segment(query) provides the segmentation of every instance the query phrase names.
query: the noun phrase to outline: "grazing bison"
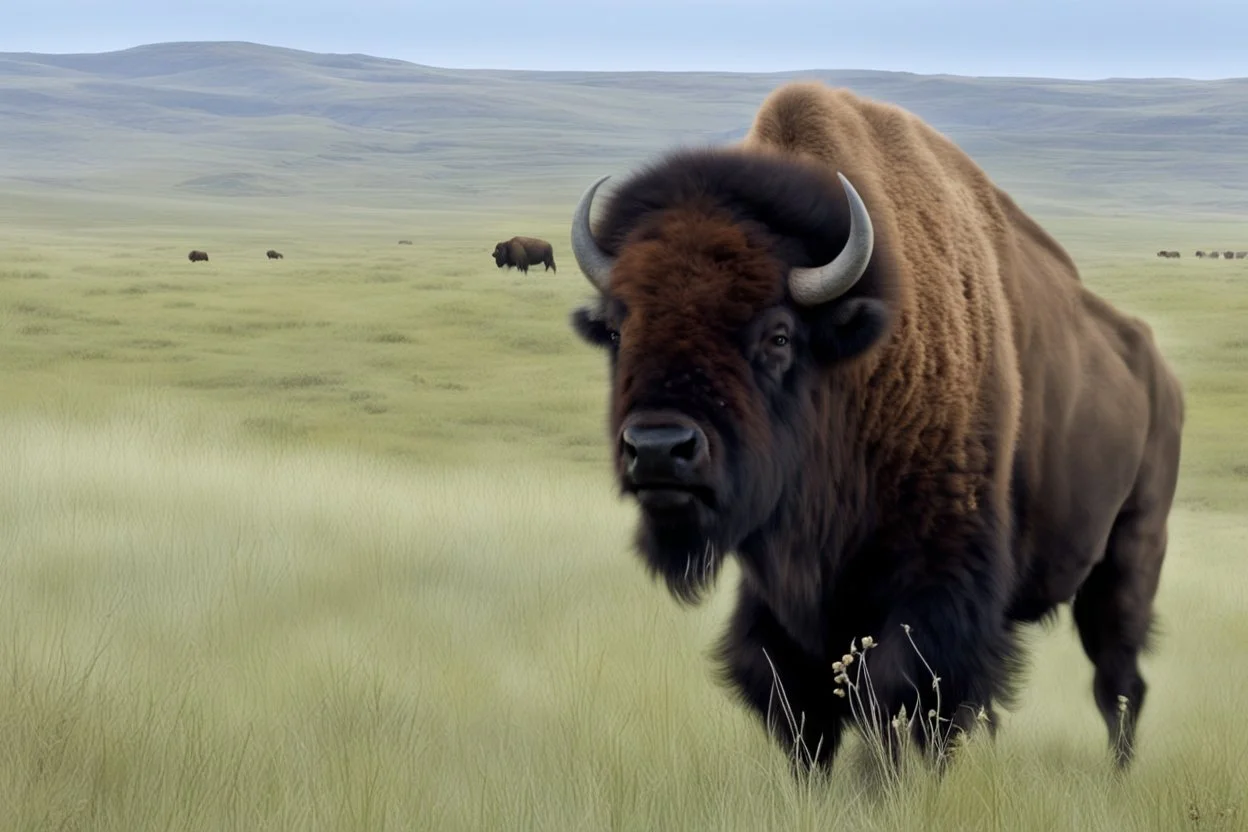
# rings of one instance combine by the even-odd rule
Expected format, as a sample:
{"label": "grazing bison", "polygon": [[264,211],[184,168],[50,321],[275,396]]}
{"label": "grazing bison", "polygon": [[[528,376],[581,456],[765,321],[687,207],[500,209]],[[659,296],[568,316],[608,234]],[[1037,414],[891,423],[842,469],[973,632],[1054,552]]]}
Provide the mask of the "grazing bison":
{"label": "grazing bison", "polygon": [[1197,250],[1194,256],[1198,258],[1204,258],[1206,255],[1204,251],[1202,250]]}
{"label": "grazing bison", "polygon": [[206,252],[198,250],[192,250],[188,256],[189,261],[192,262],[202,261],[207,262],[209,258]]}
{"label": "grazing bison", "polygon": [[271,249],[266,252],[267,259],[282,259],[283,255],[279,252],[275,250]]}
{"label": "grazing bison", "polygon": [[498,267],[512,266],[527,274],[529,266],[541,263],[545,265],[545,270],[556,270],[553,254],[553,247],[549,242],[537,238],[517,236],[496,244],[492,256]]}
{"label": "grazing bison", "polygon": [[1229,259],[1234,259],[1235,253],[1234,251],[1224,251],[1223,254],[1224,259],[1231,260]]}
{"label": "grazing bison", "polygon": [[1235,254],[1235,259],[1243,259],[1248,258],[1248,251],[1236,251]]}
{"label": "grazing bison", "polygon": [[[1163,258],[1178,258],[1182,255],[1177,251],[1167,250],[1164,250],[1157,252],[1157,256]],[[1197,256],[1200,256],[1199,252]]]}
{"label": "grazing bison", "polygon": [[1082,646],[1095,668],[1093,691],[1120,768],[1132,760],[1135,725],[1147,690],[1136,660],[1148,641],[1179,465],[1184,396],[1145,322],[1119,311],[1088,289],[1067,252],[953,143],[906,110],[804,81],[771,92],[738,147],[674,152],[620,184],[592,231],[590,207],[604,176],[587,189],[572,215],[572,251],[596,296],[569,316],[580,338],[606,351],[609,371],[608,443],[620,492],[640,505],[635,545],[643,562],[677,600],[696,604],[732,553],[742,568],[735,609],[717,652],[724,680],[797,758],[794,765],[830,767],[851,714],[841,660],[856,637],[872,636],[867,665],[881,712],[872,726],[889,738],[891,716],[937,711],[943,726],[968,728],[1011,700],[1022,661],[1015,631],[1071,602]]}
{"label": "grazing bison", "polygon": [[1220,252],[1216,251],[1211,251],[1206,254],[1206,256],[1212,259],[1216,259],[1220,258]]}
{"label": "grazing bison", "polygon": [[400,245],[412,245],[412,242],[409,240],[399,240],[398,243]]}

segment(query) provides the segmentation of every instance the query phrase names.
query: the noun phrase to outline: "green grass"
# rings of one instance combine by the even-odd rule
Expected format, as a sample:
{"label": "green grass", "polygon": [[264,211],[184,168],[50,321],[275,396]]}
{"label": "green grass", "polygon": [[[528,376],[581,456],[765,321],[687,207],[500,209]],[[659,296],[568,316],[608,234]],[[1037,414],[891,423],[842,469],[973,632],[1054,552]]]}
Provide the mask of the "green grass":
{"label": "green grass", "polygon": [[[353,239],[348,230],[306,230],[281,261],[265,261],[263,236],[247,228],[201,225],[213,260],[191,265],[181,242],[146,232],[68,236],[31,225],[0,236],[1,527],[7,529],[0,594],[0,827],[80,829],[1037,829],[1243,829],[1248,777],[1248,729],[1240,708],[1248,682],[1244,507],[1248,505],[1248,460],[1243,455],[1248,264],[1158,260],[1144,245],[1155,229],[1125,220],[1065,226],[1089,282],[1122,307],[1147,316],[1186,383],[1190,412],[1182,482],[1159,604],[1165,635],[1144,668],[1151,687],[1137,769],[1120,785],[1109,780],[1102,728],[1090,695],[1091,672],[1064,614],[1058,627],[1031,637],[1034,662],[1020,710],[1006,715],[997,747],[974,746],[941,786],[918,775],[886,801],[862,789],[862,751],[851,742],[834,783],[808,789],[790,779],[782,756],[710,678],[705,655],[731,602],[732,568],[707,607],[684,612],[646,578],[628,549],[632,510],[616,501],[604,467],[604,362],[567,330],[567,312],[589,289],[566,254],[558,274],[498,272],[487,251],[504,229],[449,220],[413,234],[413,247]],[[564,241],[562,206],[543,206],[524,228]],[[1195,246],[1211,232],[1204,224],[1178,229]]]}

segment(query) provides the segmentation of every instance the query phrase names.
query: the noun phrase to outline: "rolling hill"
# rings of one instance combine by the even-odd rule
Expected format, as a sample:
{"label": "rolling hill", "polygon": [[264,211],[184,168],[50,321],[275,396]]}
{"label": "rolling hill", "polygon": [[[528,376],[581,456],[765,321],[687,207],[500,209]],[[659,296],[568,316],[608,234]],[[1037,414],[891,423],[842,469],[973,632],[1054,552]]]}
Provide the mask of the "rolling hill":
{"label": "rolling hill", "polygon": [[1083,82],[1042,79],[952,77],[866,71],[816,71],[778,74],[533,72],[442,69],[363,55],[328,55],[243,43],[166,43],[101,54],[0,54],[0,188],[0,213],[19,214],[19,195],[58,193],[76,198],[162,198],[171,202],[260,203],[271,209],[331,205],[338,211],[453,209],[513,211],[575,196],[588,178],[604,171],[618,175],[657,151],[680,144],[718,143],[739,138],[766,92],[791,77],[817,78],[910,108],[953,137],[1029,208],[1049,215],[1078,213],[1225,215],[1248,214],[1248,78],[1213,82],[1166,79]]}

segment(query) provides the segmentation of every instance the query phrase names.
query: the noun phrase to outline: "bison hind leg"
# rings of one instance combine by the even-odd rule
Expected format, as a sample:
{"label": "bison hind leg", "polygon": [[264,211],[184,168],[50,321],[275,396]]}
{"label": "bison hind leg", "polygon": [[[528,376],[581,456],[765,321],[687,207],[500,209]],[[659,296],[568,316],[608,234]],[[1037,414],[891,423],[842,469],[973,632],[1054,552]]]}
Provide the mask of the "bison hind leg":
{"label": "bison hind leg", "polygon": [[1168,541],[1167,521],[1177,476],[1177,447],[1171,456],[1146,469],[1137,488],[1115,521],[1108,541],[1104,559],[1095,566],[1077,592],[1071,608],[1084,651],[1095,667],[1093,686],[1095,701],[1108,729],[1110,748],[1119,771],[1129,767],[1134,757],[1137,725],[1147,695],[1147,685],[1141,674],[1138,661],[1140,653],[1149,651],[1156,625],[1153,606]]}

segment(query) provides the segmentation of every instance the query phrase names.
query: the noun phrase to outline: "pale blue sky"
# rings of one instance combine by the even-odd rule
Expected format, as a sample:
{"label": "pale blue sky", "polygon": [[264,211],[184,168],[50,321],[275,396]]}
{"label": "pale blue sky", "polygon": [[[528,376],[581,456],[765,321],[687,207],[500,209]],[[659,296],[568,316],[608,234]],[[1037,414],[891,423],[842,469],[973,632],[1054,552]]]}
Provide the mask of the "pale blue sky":
{"label": "pale blue sky", "polygon": [[857,68],[982,75],[1037,75],[1079,78],[1171,76],[1209,78],[1248,77],[1248,0],[859,0],[536,0],[526,3],[495,0],[84,0],[7,0],[0,15],[0,51],[97,52],[162,41],[239,40],[325,52],[362,53],[448,67],[619,70],[633,69],[766,71]]}

